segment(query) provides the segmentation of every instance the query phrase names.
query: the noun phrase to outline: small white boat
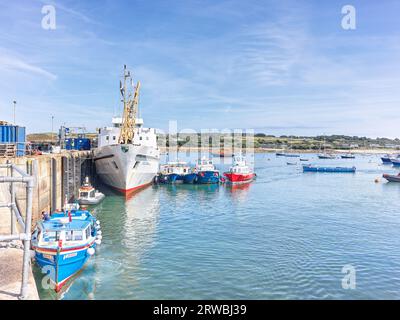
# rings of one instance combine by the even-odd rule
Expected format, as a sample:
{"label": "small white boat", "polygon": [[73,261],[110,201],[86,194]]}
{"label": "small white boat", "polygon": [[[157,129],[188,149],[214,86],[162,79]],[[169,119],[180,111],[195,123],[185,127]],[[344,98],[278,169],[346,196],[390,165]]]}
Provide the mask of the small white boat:
{"label": "small white boat", "polygon": [[79,193],[78,200],[79,204],[84,205],[94,205],[100,203],[105,197],[105,195],[97,190],[90,184],[89,179],[90,178],[86,177],[85,182],[79,189]]}

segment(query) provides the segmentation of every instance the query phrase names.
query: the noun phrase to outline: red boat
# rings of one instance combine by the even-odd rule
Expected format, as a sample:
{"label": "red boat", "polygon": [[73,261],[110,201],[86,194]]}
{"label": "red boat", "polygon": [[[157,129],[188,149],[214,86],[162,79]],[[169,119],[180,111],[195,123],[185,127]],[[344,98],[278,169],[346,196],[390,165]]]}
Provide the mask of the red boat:
{"label": "red boat", "polygon": [[233,165],[230,169],[229,172],[225,172],[224,175],[229,183],[235,184],[252,182],[251,181],[256,177],[256,174],[248,167],[244,158],[244,157],[240,155],[241,156],[235,156],[233,162],[234,160]]}

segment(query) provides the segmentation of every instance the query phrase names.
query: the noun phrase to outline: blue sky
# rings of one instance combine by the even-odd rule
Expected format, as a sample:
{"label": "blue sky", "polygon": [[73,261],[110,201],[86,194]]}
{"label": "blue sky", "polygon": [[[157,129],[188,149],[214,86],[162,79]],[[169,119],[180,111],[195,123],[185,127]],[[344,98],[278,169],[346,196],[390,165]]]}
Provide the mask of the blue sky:
{"label": "blue sky", "polygon": [[[112,116],[121,110],[118,87],[123,65],[127,64],[137,80],[142,82],[140,106],[146,125],[167,130],[169,120],[178,120],[178,129],[225,128],[252,128],[257,132],[304,135],[335,134],[399,137],[400,107],[400,34],[400,1],[298,1],[236,1],[168,1],[132,0],[78,1],[0,0],[0,119],[12,121],[12,101],[17,99],[17,122],[26,126],[29,132],[51,131],[51,114],[55,116],[55,128],[64,123],[70,126],[85,126],[90,130],[108,124]],[[350,3],[356,8],[357,30],[344,30],[341,26],[341,7]],[[41,7],[50,3],[56,7],[56,30],[44,30],[41,26]]]}

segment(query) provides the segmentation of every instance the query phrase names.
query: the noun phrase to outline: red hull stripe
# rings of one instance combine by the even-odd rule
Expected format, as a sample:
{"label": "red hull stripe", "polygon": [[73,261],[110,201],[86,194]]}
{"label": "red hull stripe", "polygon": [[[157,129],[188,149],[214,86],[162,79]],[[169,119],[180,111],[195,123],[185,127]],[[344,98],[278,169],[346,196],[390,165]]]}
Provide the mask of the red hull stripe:
{"label": "red hull stripe", "polygon": [[[78,247],[69,248],[63,249],[63,248],[59,251],[62,252],[66,252],[70,251],[79,250],[91,247],[93,245],[94,241],[93,242],[87,245]],[[35,251],[36,249],[42,252],[57,252],[57,249],[42,248],[38,247],[32,247]]]}
{"label": "red hull stripe", "polygon": [[122,193],[133,193],[131,192],[139,191],[139,190],[148,186],[152,184],[152,182],[148,183],[132,188],[128,189],[122,189],[114,187],[113,188]]}

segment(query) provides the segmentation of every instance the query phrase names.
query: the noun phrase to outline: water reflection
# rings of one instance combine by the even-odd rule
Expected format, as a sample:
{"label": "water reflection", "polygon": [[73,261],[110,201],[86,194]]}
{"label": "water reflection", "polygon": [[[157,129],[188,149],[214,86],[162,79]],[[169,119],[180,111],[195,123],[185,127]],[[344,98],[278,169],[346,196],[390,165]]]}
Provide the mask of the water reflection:
{"label": "water reflection", "polygon": [[227,184],[226,187],[227,192],[232,198],[233,199],[239,202],[245,202],[247,199],[251,186],[254,182],[250,182],[252,183],[236,184]]}

